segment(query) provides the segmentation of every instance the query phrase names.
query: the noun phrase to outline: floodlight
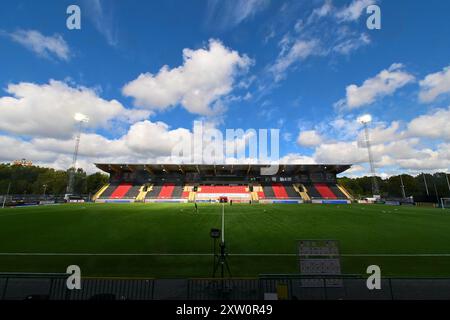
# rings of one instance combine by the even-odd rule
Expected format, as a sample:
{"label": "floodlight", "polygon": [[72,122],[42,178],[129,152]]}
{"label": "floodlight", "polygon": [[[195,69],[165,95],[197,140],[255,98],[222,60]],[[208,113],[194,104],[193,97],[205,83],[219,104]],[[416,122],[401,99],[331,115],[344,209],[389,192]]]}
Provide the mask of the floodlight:
{"label": "floodlight", "polygon": [[74,115],[74,119],[78,122],[88,122],[89,120],[89,118],[85,115],[81,113],[77,113]]}
{"label": "floodlight", "polygon": [[360,123],[363,124],[365,124],[370,123],[372,120],[372,116],[370,114],[366,114],[361,116],[356,120]]}

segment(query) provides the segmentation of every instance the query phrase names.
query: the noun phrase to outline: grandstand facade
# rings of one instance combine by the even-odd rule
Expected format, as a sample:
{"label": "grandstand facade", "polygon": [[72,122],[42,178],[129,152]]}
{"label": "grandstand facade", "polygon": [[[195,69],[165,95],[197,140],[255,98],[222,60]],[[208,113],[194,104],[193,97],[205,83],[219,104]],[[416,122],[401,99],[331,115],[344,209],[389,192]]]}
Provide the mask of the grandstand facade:
{"label": "grandstand facade", "polygon": [[278,172],[273,175],[261,175],[261,169],[269,166],[260,164],[237,165],[173,164],[96,164],[97,167],[110,175],[109,183],[100,189],[94,196],[95,202],[210,202],[222,200],[238,202],[281,203],[301,203],[305,202],[322,203],[350,203],[350,195],[342,186],[338,185],[336,175],[350,169],[351,165],[293,165],[283,164],[279,165]]}

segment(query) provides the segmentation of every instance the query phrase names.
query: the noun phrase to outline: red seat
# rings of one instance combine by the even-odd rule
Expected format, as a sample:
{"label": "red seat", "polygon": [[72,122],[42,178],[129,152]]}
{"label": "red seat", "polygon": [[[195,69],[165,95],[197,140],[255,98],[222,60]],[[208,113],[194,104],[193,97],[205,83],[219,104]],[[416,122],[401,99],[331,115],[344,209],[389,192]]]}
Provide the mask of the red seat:
{"label": "red seat", "polygon": [[185,199],[189,197],[190,192],[188,191],[183,191],[182,196],[183,199]]}
{"label": "red seat", "polygon": [[276,198],[281,198],[279,199],[288,198],[288,195],[283,185],[281,184],[273,184],[272,187],[274,193]]}
{"label": "red seat", "polygon": [[159,194],[158,198],[162,199],[171,198],[175,187],[175,184],[169,183],[163,185]]}
{"label": "red seat", "polygon": [[132,186],[132,184],[128,183],[122,183],[115,189],[111,195],[111,198],[115,198],[118,199],[123,198],[130,189]]}
{"label": "red seat", "polygon": [[321,183],[317,183],[313,185],[319,193],[323,198],[330,199],[337,199],[336,195],[334,194],[327,184]]}
{"label": "red seat", "polygon": [[246,191],[246,186],[199,186],[200,190],[198,193],[205,193],[222,194],[226,194],[235,193],[233,194],[240,193],[248,193],[248,191]]}

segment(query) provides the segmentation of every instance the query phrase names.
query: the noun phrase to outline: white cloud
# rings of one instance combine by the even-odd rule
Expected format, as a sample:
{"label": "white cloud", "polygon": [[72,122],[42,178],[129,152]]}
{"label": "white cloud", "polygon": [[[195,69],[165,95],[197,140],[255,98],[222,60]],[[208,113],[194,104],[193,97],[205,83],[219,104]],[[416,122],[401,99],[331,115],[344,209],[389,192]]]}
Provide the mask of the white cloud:
{"label": "white cloud", "polygon": [[[279,18],[284,22],[280,24],[280,29],[284,30],[291,19],[285,17],[286,11],[290,10],[297,13],[295,22],[290,31],[284,33],[278,43],[280,51],[275,61],[268,66],[267,70],[272,77],[278,82],[286,77],[287,71],[291,68],[295,68],[298,62],[303,61],[312,56],[326,57],[338,55],[348,55],[361,48],[367,46],[371,43],[371,39],[367,33],[361,32],[348,23],[344,23],[340,19],[336,18],[336,14],[340,14],[344,17],[351,17],[350,12],[354,15],[361,4],[357,1],[346,9],[337,9],[331,0],[324,0],[321,5],[304,14],[300,12],[296,12],[300,7],[293,3],[283,5],[284,9],[283,16]],[[274,26],[270,27],[276,30]]]}
{"label": "white cloud", "polygon": [[236,0],[232,1],[208,0],[207,17],[207,24],[208,24],[215,28],[224,29],[231,28],[254,16],[257,13],[267,8],[270,3],[270,0]]}
{"label": "white cloud", "polygon": [[63,82],[50,80],[48,84],[21,83],[8,85],[6,92],[10,95],[0,97],[0,130],[20,135],[51,137],[70,137],[74,131],[75,125],[74,114],[81,113],[89,117],[90,121],[85,125],[89,128],[107,127],[111,121],[133,122],[149,117],[149,111],[137,110],[131,110],[124,108],[122,104],[115,100],[108,101],[100,98],[94,90],[84,87],[72,87]]}
{"label": "white cloud", "polygon": [[[117,139],[111,139],[95,133],[86,133],[81,135],[79,154],[79,166],[91,172],[96,170],[93,164],[101,162],[120,163],[140,163],[155,162],[161,160],[170,161],[172,148],[182,139],[192,139],[192,133],[187,129],[180,128],[172,130],[163,122],[152,122],[147,120],[136,123],[130,127],[127,133]],[[39,165],[43,165],[65,170],[71,165],[74,146],[74,141],[72,137],[66,138],[33,138],[27,141],[21,139],[17,137],[0,136],[0,150],[9,150],[0,154],[0,162],[8,162],[18,159],[25,158]]]}
{"label": "white cloud", "polygon": [[433,101],[439,96],[450,92],[450,66],[443,68],[442,71],[435,73],[427,75],[423,80],[419,82],[421,89],[419,96],[420,101],[428,103]]}
{"label": "white cloud", "polygon": [[381,98],[388,95],[392,95],[395,91],[412,82],[415,80],[414,76],[402,70],[404,65],[396,63],[391,65],[388,69],[383,70],[374,77],[368,79],[360,86],[353,84],[346,87],[346,99],[339,101],[336,105],[339,107],[345,107],[351,109],[358,108],[373,103],[377,99]]}
{"label": "white cloud", "polygon": [[376,3],[378,1],[374,0],[353,0],[352,3],[336,12],[336,17],[341,21],[353,21],[358,20],[364,11],[368,6]]}
{"label": "white cloud", "polygon": [[446,109],[435,109],[432,113],[420,116],[412,120],[408,125],[408,134],[413,136],[420,137],[424,137],[436,139],[441,139],[445,140],[450,141],[450,106]]}
{"label": "white cloud", "polygon": [[38,31],[34,30],[18,30],[14,32],[10,33],[1,32],[6,35],[11,39],[16,42],[22,45],[28,49],[43,57],[49,57],[53,56],[66,61],[70,60],[70,51],[69,47],[66,42],[61,35],[56,34],[52,36],[46,36]]}
{"label": "white cloud", "polygon": [[311,14],[308,18],[307,20],[307,24],[313,23],[315,20],[323,17],[327,16],[333,12],[334,8],[331,0],[326,0],[322,6],[314,9]]}
{"label": "white cloud", "polygon": [[[428,148],[421,148],[418,139],[407,139],[375,145],[372,149],[373,156],[377,172],[386,168],[396,168],[397,171],[412,170],[425,170],[448,171],[450,167],[449,148],[449,144],[441,144],[437,146],[435,150]],[[319,163],[354,164],[360,165],[368,163],[368,158],[367,149],[360,147],[356,141],[338,142],[324,143],[317,147],[313,156],[314,160]]]}
{"label": "white cloud", "polygon": [[[374,145],[378,144],[382,144],[388,141],[391,141],[399,139],[405,134],[399,131],[400,125],[399,121],[394,121],[388,126],[385,124],[380,124],[369,130],[370,140],[371,144]],[[365,141],[364,133],[360,131],[358,140],[361,142]],[[365,147],[365,142],[360,144]]]}
{"label": "white cloud", "polygon": [[289,67],[295,63],[299,62],[303,60],[312,55],[316,55],[320,54],[319,46],[317,40],[296,40],[293,45],[289,47],[284,43],[282,50],[279,56],[273,65],[268,68],[274,76],[276,81],[280,81],[285,77],[285,73]]}
{"label": "white cloud", "polygon": [[179,104],[192,113],[204,115],[213,115],[221,105],[220,99],[224,97],[232,91],[235,80],[241,70],[246,70],[252,62],[247,56],[241,56],[237,51],[233,51],[223,46],[222,42],[210,39],[208,48],[203,48],[195,50],[183,49],[183,65],[172,69],[167,66],[162,67],[156,75],[149,73],[142,74],[136,79],[125,85],[123,89],[124,95],[133,97],[135,105],[154,110],[163,110]]}
{"label": "white cloud", "polygon": [[364,33],[363,33],[358,37],[352,37],[345,39],[341,42],[337,43],[332,49],[334,51],[338,53],[343,55],[347,55],[356,50],[371,43],[371,41],[368,35]]}
{"label": "white cloud", "polygon": [[306,146],[308,147],[315,146],[319,145],[322,141],[322,139],[320,135],[314,130],[309,130],[307,131],[301,131],[297,139],[297,143],[302,146]]}
{"label": "white cloud", "polygon": [[[392,173],[407,170],[411,172],[430,171],[449,171],[450,165],[450,133],[448,123],[450,123],[450,107],[446,109],[438,109],[426,114],[418,116],[404,125],[398,121],[394,121],[388,124],[374,121],[369,131],[373,157],[378,173],[387,170]],[[359,129],[353,127],[355,121],[340,118],[329,122],[329,127],[325,126],[321,128],[322,142],[315,147],[313,155],[314,161],[318,163],[331,163],[365,165],[368,161],[368,157],[363,129],[360,124]],[[335,131],[346,131],[346,125],[350,125],[352,134],[345,136],[346,141],[336,141]],[[327,132],[327,137],[323,134]]]}
{"label": "white cloud", "polygon": [[114,47],[118,45],[118,40],[117,31],[115,27],[113,12],[110,6],[105,6],[102,0],[84,0],[83,3],[84,3],[83,8],[86,8],[86,15],[91,22],[100,34],[103,35],[109,45]]}
{"label": "white cloud", "polygon": [[367,162],[367,151],[359,147],[356,141],[350,142],[340,142],[322,143],[316,148],[313,156],[316,162],[321,163],[346,164],[361,163]]}
{"label": "white cloud", "polygon": [[316,164],[315,158],[308,156],[292,153],[290,153],[280,158],[279,163],[282,164]]}

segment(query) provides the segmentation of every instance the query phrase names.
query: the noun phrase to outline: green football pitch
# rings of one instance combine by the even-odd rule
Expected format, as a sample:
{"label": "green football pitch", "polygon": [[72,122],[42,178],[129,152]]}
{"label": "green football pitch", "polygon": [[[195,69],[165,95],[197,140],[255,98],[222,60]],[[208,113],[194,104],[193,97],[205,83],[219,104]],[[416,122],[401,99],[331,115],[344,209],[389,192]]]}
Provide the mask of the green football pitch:
{"label": "green football pitch", "polygon": [[[221,228],[222,218],[222,204],[199,204],[197,214],[192,204],[72,204],[8,209],[0,209],[0,272],[45,272],[64,273],[68,265],[80,265],[83,276],[146,277],[164,278],[187,277],[210,277],[213,269],[211,228]],[[343,274],[365,274],[367,266],[374,264],[379,265],[384,276],[412,277],[450,277],[450,211],[440,209],[375,205],[290,205],[286,204],[262,205],[235,204],[225,206],[225,238],[229,255],[228,260],[233,277],[255,277],[261,274],[299,273],[296,251],[296,239],[339,239]]]}

